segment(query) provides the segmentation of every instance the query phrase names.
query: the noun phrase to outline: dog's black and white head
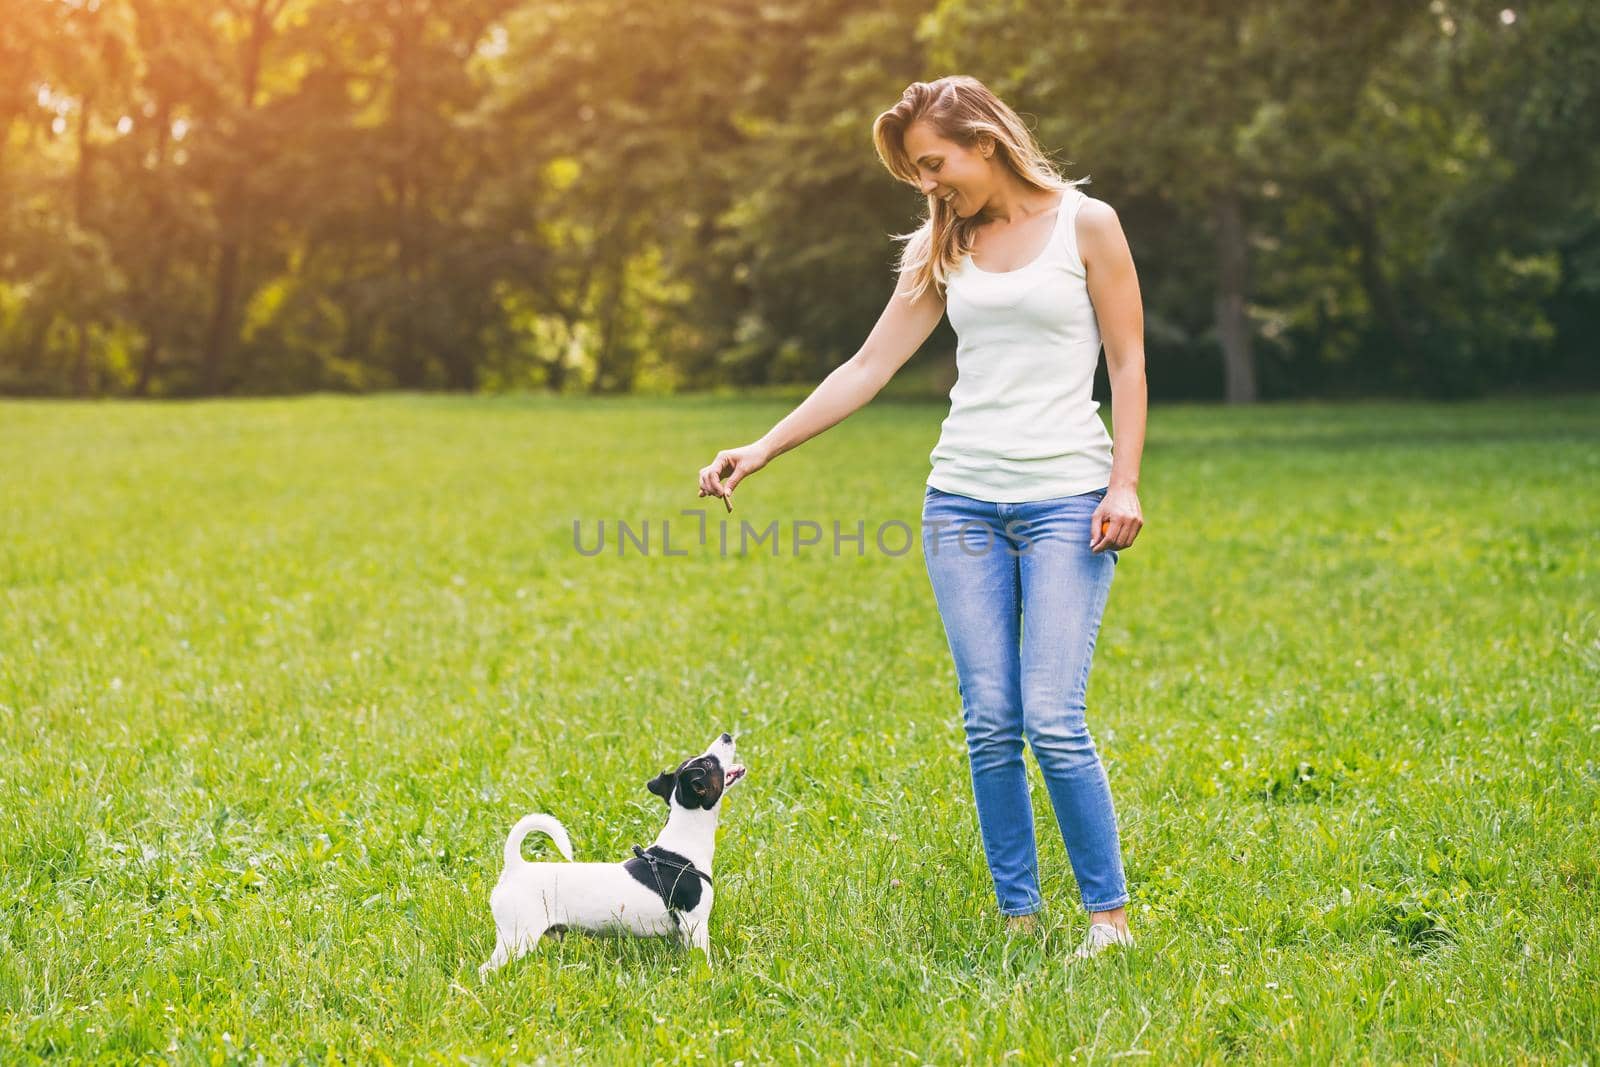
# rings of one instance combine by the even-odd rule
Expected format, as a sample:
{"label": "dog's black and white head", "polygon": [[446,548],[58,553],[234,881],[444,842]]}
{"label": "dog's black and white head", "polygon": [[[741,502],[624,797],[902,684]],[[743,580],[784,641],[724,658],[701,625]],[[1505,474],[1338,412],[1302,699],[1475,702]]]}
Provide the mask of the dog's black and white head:
{"label": "dog's black and white head", "polygon": [[745,768],[736,762],[734,742],[730,734],[722,733],[703,754],[686,760],[675,770],[663,772],[648,783],[648,789],[668,803],[669,808],[675,805],[690,810],[712,810],[717,806],[727,789],[744,776]]}

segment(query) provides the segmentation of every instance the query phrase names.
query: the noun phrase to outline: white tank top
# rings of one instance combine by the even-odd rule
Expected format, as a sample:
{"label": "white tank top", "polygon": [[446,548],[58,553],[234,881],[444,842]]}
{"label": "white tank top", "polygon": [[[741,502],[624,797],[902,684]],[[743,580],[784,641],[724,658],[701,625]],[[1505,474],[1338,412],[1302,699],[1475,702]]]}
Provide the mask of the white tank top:
{"label": "white tank top", "polygon": [[1099,404],[1091,395],[1101,348],[1101,337],[1075,235],[1075,216],[1088,197],[1076,188],[1066,189],[1045,249],[1034,261],[1015,271],[995,273],[982,270],[966,255],[947,280],[947,314],[958,337],[957,379],[950,393],[951,407],[931,456],[932,468],[927,484],[937,489],[992,502],[1016,503],[1084,493],[1108,486],[1112,462],[1112,440],[1097,413]]}

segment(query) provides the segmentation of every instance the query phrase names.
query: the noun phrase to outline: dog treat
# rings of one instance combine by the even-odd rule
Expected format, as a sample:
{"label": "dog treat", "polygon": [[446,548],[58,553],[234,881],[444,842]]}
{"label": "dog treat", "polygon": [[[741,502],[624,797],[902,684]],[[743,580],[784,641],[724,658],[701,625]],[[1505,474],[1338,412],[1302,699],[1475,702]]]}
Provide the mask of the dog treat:
{"label": "dog treat", "polygon": [[[723,501],[726,509],[730,514],[733,510],[731,503],[731,493],[720,497]],[[715,494],[709,494],[702,492],[700,496],[709,495],[717,495]]]}

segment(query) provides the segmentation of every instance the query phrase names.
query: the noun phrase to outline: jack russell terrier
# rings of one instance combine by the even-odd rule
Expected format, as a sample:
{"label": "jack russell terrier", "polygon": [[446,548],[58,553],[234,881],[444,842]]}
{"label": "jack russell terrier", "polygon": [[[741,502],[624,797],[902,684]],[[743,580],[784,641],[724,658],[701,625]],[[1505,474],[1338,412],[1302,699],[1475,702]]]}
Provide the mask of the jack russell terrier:
{"label": "jack russell terrier", "polygon": [[[652,779],[646,788],[669,804],[669,821],[648,850],[634,846],[635,858],[619,863],[573,863],[570,839],[562,824],[549,815],[531,814],[516,822],[504,846],[504,868],[490,899],[497,932],[496,950],[479,969],[481,977],[534,948],[546,933],[558,937],[569,928],[614,935],[676,936],[682,945],[701,948],[710,965],[709,922],[713,899],[711,871],[720,802],[726,789],[742,778],[746,769],[736,762],[733,738],[724,732],[705,752]],[[548,835],[568,862],[530,863],[523,859],[520,846],[526,834],[536,830]]]}

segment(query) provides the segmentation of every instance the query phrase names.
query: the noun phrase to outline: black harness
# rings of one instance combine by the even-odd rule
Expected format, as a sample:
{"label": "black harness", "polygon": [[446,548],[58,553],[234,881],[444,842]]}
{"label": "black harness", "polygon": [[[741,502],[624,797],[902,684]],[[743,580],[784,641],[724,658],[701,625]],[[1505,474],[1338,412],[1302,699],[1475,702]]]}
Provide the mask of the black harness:
{"label": "black harness", "polygon": [[[673,905],[673,896],[684,873],[689,872],[704,880],[707,886],[713,885],[711,875],[700,870],[687,860],[681,863],[634,845],[633,853],[648,865],[658,893],[675,927],[681,929],[680,910]],[[670,888],[663,882],[660,870],[664,866],[676,871]]]}

